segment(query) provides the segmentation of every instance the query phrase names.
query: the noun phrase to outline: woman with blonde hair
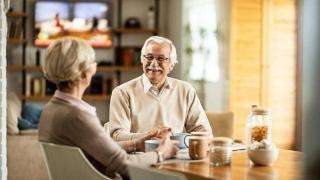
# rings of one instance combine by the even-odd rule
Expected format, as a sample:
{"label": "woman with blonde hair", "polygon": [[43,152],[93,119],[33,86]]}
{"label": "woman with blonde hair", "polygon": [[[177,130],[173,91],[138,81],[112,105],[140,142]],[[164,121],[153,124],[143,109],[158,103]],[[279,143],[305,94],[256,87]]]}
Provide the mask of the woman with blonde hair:
{"label": "woman with blonde hair", "polygon": [[90,84],[92,76],[95,74],[97,65],[93,48],[81,39],[67,38],[56,41],[51,44],[46,51],[45,60],[43,64],[43,71],[46,78],[57,85],[57,89],[54,95],[46,105],[43,110],[41,117],[39,128],[39,141],[80,147],[85,153],[92,164],[100,171],[110,177],[114,177],[119,174],[124,177],[128,176],[127,164],[151,165],[156,163],[163,158],[167,159],[172,157],[177,153],[176,142],[170,140],[167,134],[161,141],[159,146],[155,151],[139,154],[126,154],[131,152],[144,150],[144,141],[157,135],[151,133],[139,138],[127,141],[115,142],[111,139],[110,135],[105,132],[97,116],[95,108],[91,106],[82,99],[85,90]]}

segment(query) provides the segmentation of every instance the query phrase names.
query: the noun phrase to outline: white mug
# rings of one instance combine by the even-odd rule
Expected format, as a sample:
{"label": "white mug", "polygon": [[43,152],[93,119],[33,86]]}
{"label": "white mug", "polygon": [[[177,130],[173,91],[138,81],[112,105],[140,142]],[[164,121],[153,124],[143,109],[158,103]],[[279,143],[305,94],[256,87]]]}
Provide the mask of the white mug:
{"label": "white mug", "polygon": [[148,152],[153,151],[159,146],[160,142],[160,140],[146,140],[145,143],[145,152]]}

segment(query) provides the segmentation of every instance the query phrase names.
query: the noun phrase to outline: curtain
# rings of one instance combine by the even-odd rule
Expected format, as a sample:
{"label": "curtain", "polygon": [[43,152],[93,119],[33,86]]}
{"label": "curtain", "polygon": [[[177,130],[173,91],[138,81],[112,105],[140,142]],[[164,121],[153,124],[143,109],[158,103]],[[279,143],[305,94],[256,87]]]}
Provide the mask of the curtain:
{"label": "curtain", "polygon": [[9,5],[9,0],[3,1],[5,0],[1,0],[0,3],[0,90],[1,88],[0,95],[0,119],[1,117],[0,126],[0,132],[1,136],[0,141],[1,146],[0,147],[0,167],[1,169],[0,178],[4,180],[7,179],[7,172],[6,159],[7,155],[6,150],[6,100],[6,51],[7,27],[6,14],[5,14],[8,9]]}
{"label": "curtain", "polygon": [[215,82],[219,80],[219,65],[217,34],[217,24],[216,19],[215,0],[186,0],[185,3],[185,15],[184,13],[185,21],[184,30],[186,44],[185,51],[187,58],[189,62],[186,73],[188,79],[195,80],[203,80],[208,81]]}

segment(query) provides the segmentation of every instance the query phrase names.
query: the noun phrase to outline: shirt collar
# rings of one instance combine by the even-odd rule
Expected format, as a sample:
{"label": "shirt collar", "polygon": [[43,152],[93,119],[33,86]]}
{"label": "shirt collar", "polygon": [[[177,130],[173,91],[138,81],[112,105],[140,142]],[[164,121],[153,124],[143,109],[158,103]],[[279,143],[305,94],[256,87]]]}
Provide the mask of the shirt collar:
{"label": "shirt collar", "polygon": [[[150,90],[150,87],[151,89],[153,85],[151,83],[145,74],[142,75],[142,81],[145,94],[146,93]],[[168,77],[167,77],[164,85],[163,88],[171,88],[172,86],[172,85]]]}
{"label": "shirt collar", "polygon": [[65,93],[61,91],[57,90],[56,89],[54,96],[52,96],[57,98],[62,99],[79,108],[82,110],[90,113],[96,115],[96,108],[93,106],[92,106],[84,101],[73,96],[68,93]]}

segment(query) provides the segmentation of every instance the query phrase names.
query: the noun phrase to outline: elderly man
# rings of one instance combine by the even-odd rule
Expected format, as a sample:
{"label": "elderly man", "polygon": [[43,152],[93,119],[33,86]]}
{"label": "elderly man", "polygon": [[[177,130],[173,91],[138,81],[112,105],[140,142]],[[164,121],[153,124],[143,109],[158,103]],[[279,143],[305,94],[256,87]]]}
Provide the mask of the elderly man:
{"label": "elderly man", "polygon": [[110,107],[110,134],[114,140],[120,141],[125,140],[134,139],[144,134],[157,131],[160,137],[163,131],[171,130],[174,132],[185,132],[203,131],[212,132],[209,122],[193,87],[186,82],[168,77],[169,74],[177,62],[176,48],[170,40],[159,36],[152,36],[146,40],[141,52],[141,60],[143,67],[143,75],[134,79],[115,88],[112,93]]}

